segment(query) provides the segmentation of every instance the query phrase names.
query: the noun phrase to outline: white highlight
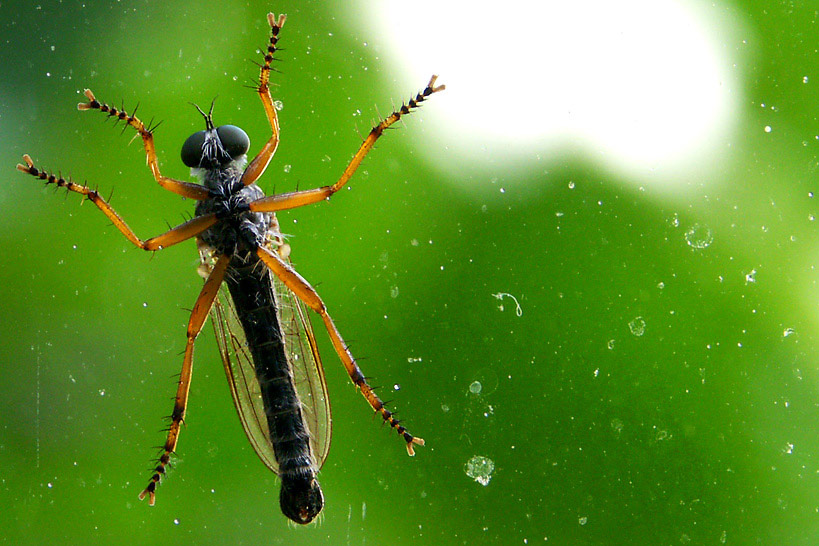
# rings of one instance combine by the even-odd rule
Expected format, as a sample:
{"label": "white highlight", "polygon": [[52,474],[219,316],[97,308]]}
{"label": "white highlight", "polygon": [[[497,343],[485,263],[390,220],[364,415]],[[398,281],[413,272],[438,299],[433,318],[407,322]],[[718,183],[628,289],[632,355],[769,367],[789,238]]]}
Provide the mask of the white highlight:
{"label": "white highlight", "polygon": [[453,162],[453,151],[473,164],[475,171],[484,165],[560,155],[561,150],[579,151],[629,174],[661,175],[690,174],[692,165],[703,170],[723,153],[734,122],[739,97],[736,70],[728,56],[742,41],[731,38],[737,31],[727,12],[689,0],[553,1],[509,0],[505,2],[439,0],[415,13],[408,3],[384,0],[363,0],[359,19],[371,25],[365,32],[380,34],[379,42],[388,44],[390,73],[400,75],[401,84],[422,85],[433,72],[448,89],[432,99],[425,116],[425,135],[435,135],[436,162]]}

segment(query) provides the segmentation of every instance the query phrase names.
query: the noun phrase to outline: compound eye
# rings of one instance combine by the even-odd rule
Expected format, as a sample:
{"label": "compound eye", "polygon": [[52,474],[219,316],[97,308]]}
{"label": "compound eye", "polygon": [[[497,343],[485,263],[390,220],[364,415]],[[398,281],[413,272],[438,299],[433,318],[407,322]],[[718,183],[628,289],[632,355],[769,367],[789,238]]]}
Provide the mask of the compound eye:
{"label": "compound eye", "polygon": [[206,131],[198,131],[187,138],[182,147],[181,153],[181,157],[184,164],[189,167],[199,167],[202,161],[204,152],[203,148],[205,140]]}
{"label": "compound eye", "polygon": [[249,137],[245,131],[234,125],[224,125],[215,129],[223,148],[228,154],[233,161],[248,152],[250,145]]}

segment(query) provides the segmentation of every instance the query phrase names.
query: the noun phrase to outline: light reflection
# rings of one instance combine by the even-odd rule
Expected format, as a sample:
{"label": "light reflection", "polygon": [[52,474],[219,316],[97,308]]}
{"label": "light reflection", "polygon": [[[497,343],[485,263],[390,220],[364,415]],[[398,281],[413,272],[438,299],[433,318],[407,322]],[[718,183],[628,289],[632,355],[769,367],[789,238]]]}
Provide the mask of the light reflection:
{"label": "light reflection", "polygon": [[425,116],[425,130],[441,136],[430,148],[440,150],[444,144],[451,162],[453,151],[480,169],[480,165],[526,161],[539,153],[544,156],[576,151],[604,164],[651,180],[691,175],[691,169],[704,169],[727,151],[740,96],[736,59],[743,54],[738,22],[731,20],[725,8],[682,0],[543,2],[512,0],[503,3],[440,1],[416,14],[403,3],[380,0],[363,0],[359,20],[369,23],[366,33],[380,33],[379,42],[388,45],[391,74],[399,74],[401,85],[419,85],[434,71],[448,87]]}

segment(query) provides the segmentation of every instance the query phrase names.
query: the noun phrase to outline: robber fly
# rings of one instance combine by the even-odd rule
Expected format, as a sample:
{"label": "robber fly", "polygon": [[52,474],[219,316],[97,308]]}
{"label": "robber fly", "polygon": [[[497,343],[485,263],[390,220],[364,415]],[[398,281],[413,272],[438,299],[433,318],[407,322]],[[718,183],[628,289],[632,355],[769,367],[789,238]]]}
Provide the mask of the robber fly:
{"label": "robber fly", "polygon": [[444,89],[433,76],[423,91],[373,127],[336,183],[316,189],[265,196],[255,182],[262,176],[279,144],[279,121],[269,89],[271,66],[285,17],[268,14],[271,35],[256,87],[273,133],[256,156],[247,164],[250,139],[241,128],[231,125],[214,126],[212,105],[207,113],[197,107],[207,126],[189,137],[182,146],[181,159],[202,184],[175,180],[161,175],[153,139],[153,129],[134,116],[98,100],[89,89],[84,92],[87,101],[77,105],[79,110],[99,110],[133,128],[142,139],[151,173],[162,188],[197,201],[194,218],[156,237],[142,241],[97,191],[36,167],[28,154],[18,169],[56,186],[81,194],[97,206],[123,235],[139,248],[153,252],[195,237],[199,249],[204,285],[190,314],[182,368],[166,440],[149,484],[139,496],[154,504],[156,487],[164,475],[176,448],[188,401],[195,340],[210,314],[236,409],[246,433],[258,456],[281,478],[280,505],[283,513],[296,523],[307,524],[323,509],[324,498],[316,476],[329,451],[331,426],[330,406],[322,366],[306,309],[314,310],[321,318],[336,351],[354,384],[381,418],[404,439],[410,456],[423,440],[411,434],[386,407],[367,382],[316,291],[289,263],[289,246],[284,242],[274,213],[327,200],[347,183],[383,131],[422,103],[430,95]]}

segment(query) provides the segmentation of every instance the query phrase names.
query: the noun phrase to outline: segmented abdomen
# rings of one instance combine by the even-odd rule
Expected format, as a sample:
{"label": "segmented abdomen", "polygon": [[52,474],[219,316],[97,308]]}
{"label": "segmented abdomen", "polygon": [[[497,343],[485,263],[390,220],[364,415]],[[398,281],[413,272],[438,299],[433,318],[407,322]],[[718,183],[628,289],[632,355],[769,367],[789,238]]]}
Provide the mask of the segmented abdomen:
{"label": "segmented abdomen", "polygon": [[290,476],[315,476],[318,469],[311,453],[309,432],[303,416],[301,404],[295,389],[293,371],[286,355],[284,334],[279,323],[277,301],[269,271],[253,253],[246,257],[234,256],[227,271],[225,280],[250,351],[261,392],[270,433],[270,439],[279,468],[279,475],[284,479]]}

